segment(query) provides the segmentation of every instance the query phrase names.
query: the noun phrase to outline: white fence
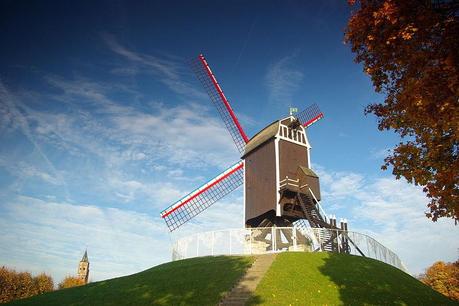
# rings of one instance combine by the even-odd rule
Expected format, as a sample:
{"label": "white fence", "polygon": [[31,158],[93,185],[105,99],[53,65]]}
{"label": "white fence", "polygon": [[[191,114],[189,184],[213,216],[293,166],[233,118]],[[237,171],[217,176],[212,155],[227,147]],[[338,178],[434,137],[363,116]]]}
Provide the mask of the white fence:
{"label": "white fence", "polygon": [[404,271],[407,271],[402,262],[396,254],[371,237],[357,232],[320,228],[284,227],[230,229],[217,231],[205,232],[182,238],[175,242],[171,259],[176,260],[200,256],[217,255],[245,255],[289,251],[319,252],[325,251],[350,254],[372,258],[384,262]]}

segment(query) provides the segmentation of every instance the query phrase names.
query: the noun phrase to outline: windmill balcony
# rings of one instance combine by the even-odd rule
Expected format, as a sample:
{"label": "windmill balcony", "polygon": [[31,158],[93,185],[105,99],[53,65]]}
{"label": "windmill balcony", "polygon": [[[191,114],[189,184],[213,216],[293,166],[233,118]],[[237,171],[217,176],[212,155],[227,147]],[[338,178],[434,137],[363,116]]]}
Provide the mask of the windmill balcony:
{"label": "windmill balcony", "polygon": [[397,254],[392,251],[368,235],[356,232],[336,229],[301,227],[263,227],[236,229],[229,229],[216,231],[204,232],[180,238],[173,244],[172,255],[172,260],[177,260],[195,257],[223,255],[251,255],[282,252],[332,252],[349,254],[373,258],[391,265],[401,270],[407,271]]}
{"label": "windmill balcony", "polygon": [[[279,182],[280,191],[283,192],[281,191],[287,190],[292,191],[296,193],[300,191],[299,179],[292,179],[287,176],[287,177]],[[308,185],[306,185],[302,187],[306,187]]]}

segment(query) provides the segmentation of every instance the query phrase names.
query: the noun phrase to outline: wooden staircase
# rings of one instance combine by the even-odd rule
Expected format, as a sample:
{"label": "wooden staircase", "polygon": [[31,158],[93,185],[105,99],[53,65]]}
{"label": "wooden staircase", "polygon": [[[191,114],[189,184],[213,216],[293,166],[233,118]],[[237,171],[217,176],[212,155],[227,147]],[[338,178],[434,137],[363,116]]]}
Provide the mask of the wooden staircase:
{"label": "wooden staircase", "polygon": [[302,215],[301,213],[302,219],[296,220],[294,224],[300,231],[307,232],[309,227],[310,228],[320,229],[314,232],[316,240],[313,244],[313,251],[323,251],[345,253],[350,253],[350,244],[352,244],[361,255],[364,256],[363,252],[358,248],[343,230],[337,227],[336,219],[332,219],[328,220],[326,216],[322,214],[316,198],[310,189],[298,188],[294,190],[287,184],[281,192],[293,192],[297,195],[294,196],[296,203],[301,207]]}
{"label": "wooden staircase", "polygon": [[311,196],[303,193],[298,193],[297,197],[301,207],[311,227],[320,228],[331,228],[331,225],[326,222],[324,218],[320,213],[314,201]]}
{"label": "wooden staircase", "polygon": [[[338,229],[338,228],[326,222],[325,218],[320,212],[314,200],[310,195],[302,193],[297,194],[298,201],[303,211],[310,226],[315,228]],[[331,231],[323,231],[320,235],[322,236],[317,240],[321,241],[321,250],[331,252],[337,252],[337,234]],[[299,222],[298,225],[306,227],[306,224]]]}

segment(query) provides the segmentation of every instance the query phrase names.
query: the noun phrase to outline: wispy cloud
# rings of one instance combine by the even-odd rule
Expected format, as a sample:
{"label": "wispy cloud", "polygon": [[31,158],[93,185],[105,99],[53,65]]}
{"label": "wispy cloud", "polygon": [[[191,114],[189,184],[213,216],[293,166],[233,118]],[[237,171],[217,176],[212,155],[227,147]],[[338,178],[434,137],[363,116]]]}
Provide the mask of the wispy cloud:
{"label": "wispy cloud", "polygon": [[8,122],[13,125],[13,128],[18,128],[28,140],[40,154],[43,158],[49,165],[52,168],[54,168],[47,157],[43,152],[40,147],[37,143],[33,135],[30,130],[29,123],[26,117],[22,112],[22,110],[18,106],[22,104],[17,100],[15,96],[11,94],[0,80],[0,105],[2,105],[2,114],[5,118],[5,122]]}
{"label": "wispy cloud", "polygon": [[359,216],[375,224],[378,229],[366,228],[378,239],[386,242],[389,247],[395,250],[406,264],[411,272],[420,273],[427,267],[437,260],[452,261],[456,259],[459,246],[457,239],[459,230],[451,220],[443,220],[433,223],[424,216],[425,206],[428,201],[420,188],[398,180],[383,178],[373,182],[359,195],[360,203],[353,211],[355,216]]}
{"label": "wispy cloud", "polygon": [[0,258],[3,263],[21,270],[26,269],[35,272],[46,271],[54,276],[57,282],[67,275],[74,275],[79,261],[85,248],[88,248],[91,265],[91,280],[98,280],[120,276],[137,272],[170,259],[170,246],[166,229],[159,218],[152,218],[148,215],[131,211],[109,208],[102,208],[92,205],[74,205],[63,202],[45,201],[29,197],[20,196],[9,200],[0,217],[0,245],[9,247],[2,247],[0,251]]}
{"label": "wispy cloud", "polygon": [[[36,273],[44,271],[52,274],[57,282],[67,275],[74,275],[79,261],[85,248],[88,249],[91,264],[90,277],[94,281],[131,274],[170,260],[171,252],[171,238],[167,229],[159,217],[124,209],[104,208],[93,205],[59,202],[24,196],[18,196],[8,200],[4,205],[0,219],[0,244],[9,247],[0,249],[0,259],[3,264],[22,270],[26,269]],[[217,203],[194,220],[173,234],[173,238],[188,235],[193,232],[238,227],[242,227],[242,203],[241,192],[237,193]]]}
{"label": "wispy cloud", "polygon": [[[14,95],[10,93],[10,92],[0,79],[0,108],[1,110],[0,115],[1,121],[5,122],[4,128],[0,130],[2,132],[12,132],[5,129],[7,127],[13,130],[19,130],[32,145],[33,149],[36,151],[52,173],[52,175],[42,172],[41,173],[41,177],[48,181],[52,178],[59,184],[63,185],[67,195],[68,195],[67,187],[65,182],[38,142],[37,141],[35,136],[31,129],[28,118],[28,108]],[[28,170],[31,170],[30,166]]]}
{"label": "wispy cloud", "polygon": [[[42,153],[52,152],[53,158],[48,161],[58,165],[50,172],[32,166],[35,160],[31,157],[18,156],[21,167],[16,169],[11,168],[11,157],[8,150],[4,151],[2,167],[19,179],[14,189],[20,193],[25,181],[33,179],[57,185],[63,185],[64,178],[69,186],[71,195],[65,198],[77,200],[83,192],[86,200],[88,196],[97,194],[106,203],[135,203],[139,209],[153,208],[159,210],[198,186],[238,159],[238,155],[228,134],[216,115],[210,112],[210,108],[199,104],[191,103],[179,106],[167,106],[163,103],[151,102],[139,105],[120,102],[117,97],[133,97],[140,96],[141,92],[123,84],[114,83],[110,84],[102,83],[82,78],[70,79],[54,76],[47,76],[46,80],[53,89],[52,93],[41,93],[42,102],[33,100],[34,105],[47,104],[46,108],[31,108],[22,103],[27,112],[19,118],[27,125],[18,127],[22,131],[26,131],[28,138],[32,139],[35,146],[45,148]],[[3,107],[1,122],[15,122],[15,118],[7,108]],[[1,136],[5,137],[9,132],[4,129]]]}
{"label": "wispy cloud", "polygon": [[[149,150],[147,146],[155,150],[154,154],[156,158],[163,157],[173,164],[203,165],[203,161],[206,165],[217,165],[223,168],[232,163],[237,157],[234,147],[226,131],[219,121],[219,117],[210,112],[210,108],[200,104],[190,103],[179,106],[166,106],[161,103],[150,103],[149,107],[144,107],[140,109],[116,102],[108,97],[109,93],[117,91],[129,96],[129,91],[116,87],[107,87],[93,82],[77,80],[66,81],[53,78],[49,80],[53,86],[60,88],[63,92],[57,99],[71,103],[74,108],[74,114],[70,119],[68,114],[60,114],[68,118],[58,121],[55,115],[35,113],[36,118],[39,123],[38,131],[62,133],[60,139],[73,140],[74,144],[86,146],[92,143],[88,136],[95,135],[94,141],[101,141],[100,136],[125,146],[146,148],[147,152],[136,152],[145,158],[151,158],[152,154],[146,154]],[[90,113],[80,106],[86,102],[93,104]],[[106,155],[105,149],[99,150],[93,146],[92,151],[101,155]]]}
{"label": "wispy cloud", "polygon": [[202,99],[207,98],[204,92],[198,90],[195,86],[184,80],[184,76],[189,76],[188,69],[185,60],[174,56],[157,56],[150,54],[145,54],[140,52],[136,52],[123,45],[117,40],[115,36],[108,33],[103,33],[102,37],[109,49],[133,65],[127,68],[124,62],[122,67],[113,68],[112,72],[119,75],[134,75],[140,73],[153,74],[166,86],[175,93],[186,97],[190,97]]}
{"label": "wispy cloud", "polygon": [[153,71],[158,73],[171,79],[179,79],[179,71],[181,67],[180,65],[173,61],[151,55],[146,55],[134,52],[119,43],[115,36],[107,33],[103,33],[102,37],[105,41],[110,49],[117,54],[122,56],[131,61],[136,62],[145,66],[150,67]]}
{"label": "wispy cloud", "polygon": [[19,161],[16,163],[12,164],[11,160],[7,161],[4,157],[0,157],[0,167],[7,170],[10,173],[22,178],[36,178],[45,182],[55,185],[62,185],[63,183],[61,179],[55,176],[47,171],[37,168],[37,166],[27,163],[23,161]]}
{"label": "wispy cloud", "polygon": [[235,191],[211,206],[211,207],[204,211],[185,225],[172,233],[174,240],[179,237],[191,235],[193,233],[234,228],[241,228],[244,226],[243,213],[243,205],[242,188],[240,188]]}
{"label": "wispy cloud", "polygon": [[459,244],[456,242],[459,230],[451,220],[441,220],[434,223],[425,217],[424,213],[427,200],[421,189],[403,181],[392,178],[369,178],[357,173],[332,172],[318,166],[317,171],[321,179],[322,187],[323,206],[327,212],[350,220],[350,229],[369,234],[398,254],[411,273],[417,274],[437,260],[453,261],[456,257]]}
{"label": "wispy cloud", "polygon": [[269,91],[269,100],[276,103],[281,103],[285,105],[291,104],[294,92],[298,89],[303,79],[303,73],[299,70],[294,68],[294,63],[295,55],[290,55],[282,58],[273,64],[269,66],[268,70],[265,77],[266,85]]}

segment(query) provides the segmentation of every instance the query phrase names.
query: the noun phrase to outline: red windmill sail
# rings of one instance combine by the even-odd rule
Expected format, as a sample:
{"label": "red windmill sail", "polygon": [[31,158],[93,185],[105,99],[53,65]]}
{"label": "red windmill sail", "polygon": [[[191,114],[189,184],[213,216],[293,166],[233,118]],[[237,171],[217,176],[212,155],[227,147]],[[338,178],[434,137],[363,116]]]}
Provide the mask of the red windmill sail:
{"label": "red windmill sail", "polygon": [[[244,161],[240,161],[216,177],[161,212],[161,216],[165,221],[170,230],[173,231],[182,225],[243,184],[244,165]],[[211,100],[217,109],[239,152],[242,156],[248,139],[235,114],[203,55],[201,54],[192,61],[192,69],[208,94]]]}
{"label": "red windmill sail", "polygon": [[321,112],[319,108],[316,104],[312,104],[312,105],[308,107],[301,112],[294,116],[298,119],[302,126],[307,127],[311,126],[313,124],[324,117],[323,113]]}
{"label": "red windmill sail", "polygon": [[170,230],[173,231],[200,213],[222,198],[242,185],[243,182],[244,164],[242,160],[223,172],[219,175],[181,199],[161,212],[161,216],[165,221]]}
{"label": "red windmill sail", "polygon": [[240,154],[243,154],[245,146],[249,139],[242,128],[237,118],[221,88],[210,68],[206,60],[201,53],[197,58],[192,61],[192,69],[208,94],[211,100],[216,107],[238,150]]}

